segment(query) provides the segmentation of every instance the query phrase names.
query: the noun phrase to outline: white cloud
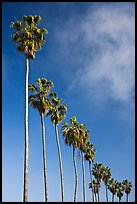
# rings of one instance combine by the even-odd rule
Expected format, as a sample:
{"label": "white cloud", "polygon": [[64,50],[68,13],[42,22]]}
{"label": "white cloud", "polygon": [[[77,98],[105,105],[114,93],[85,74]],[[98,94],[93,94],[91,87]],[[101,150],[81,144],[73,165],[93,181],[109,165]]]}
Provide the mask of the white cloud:
{"label": "white cloud", "polygon": [[134,90],[135,66],[135,24],[134,5],[124,3],[122,4],[111,4],[102,6],[98,6],[89,8],[85,16],[84,17],[77,14],[69,19],[65,24],[63,28],[56,33],[56,36],[59,36],[60,50],[61,48],[63,52],[63,56],[69,57],[69,60],[75,61],[78,66],[76,69],[76,74],[73,76],[71,86],[70,84],[69,90],[74,91],[77,84],[82,88],[87,89],[90,96],[94,94],[94,98],[99,99],[103,96],[106,98],[112,98],[121,102],[128,103],[133,101]]}

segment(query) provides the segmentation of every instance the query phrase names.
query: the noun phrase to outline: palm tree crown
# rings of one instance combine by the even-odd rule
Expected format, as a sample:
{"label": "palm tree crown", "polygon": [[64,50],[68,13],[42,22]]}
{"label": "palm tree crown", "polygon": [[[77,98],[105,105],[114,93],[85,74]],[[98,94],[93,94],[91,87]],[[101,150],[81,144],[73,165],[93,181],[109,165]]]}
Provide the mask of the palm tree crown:
{"label": "palm tree crown", "polygon": [[110,191],[114,196],[117,192],[117,180],[115,180],[112,178],[113,179],[110,179],[108,188],[109,188]]}
{"label": "palm tree crown", "polygon": [[93,174],[94,176],[97,180],[99,187],[103,178],[103,165],[99,163],[95,163],[93,166]]}
{"label": "palm tree crown", "polygon": [[97,180],[93,179],[92,183],[89,183],[89,188],[92,188],[94,193],[98,193],[98,185]]}
{"label": "palm tree crown", "polygon": [[48,97],[47,97],[50,91],[53,86],[53,82],[50,80],[49,82],[47,79],[43,78],[38,78],[36,81],[36,85],[38,86],[32,85],[34,84],[29,84],[28,86],[29,92],[30,90],[33,94],[29,96],[29,102],[32,106],[34,108],[38,110],[41,116],[42,113],[46,113],[50,107],[50,101]]}
{"label": "palm tree crown", "polygon": [[88,141],[86,144],[85,149],[85,159],[92,163],[93,162],[96,151],[96,149],[92,147],[95,146]]}
{"label": "palm tree crown", "polygon": [[131,182],[130,182],[126,179],[127,180],[123,180],[122,185],[123,183],[124,189],[126,194],[130,194],[132,189],[132,185]]}
{"label": "palm tree crown", "polygon": [[27,58],[30,59],[34,59],[35,57],[35,52],[41,48],[42,48],[43,44],[45,40],[44,34],[48,34],[48,30],[44,28],[39,28],[37,27],[41,20],[41,17],[36,15],[33,16],[31,15],[27,16],[23,16],[23,22],[19,20],[16,21],[11,23],[11,27],[15,29],[16,31],[16,32],[13,36],[13,41],[16,45],[17,43],[17,51],[24,53],[25,53]]}
{"label": "palm tree crown", "polygon": [[51,118],[51,120],[54,125],[58,125],[63,119],[66,115],[67,113],[67,109],[66,104],[61,104],[61,102],[62,98],[58,98],[57,94],[55,92],[54,94],[50,94],[51,98],[50,105],[51,103],[50,109],[47,114],[47,116],[50,116]]}
{"label": "palm tree crown", "polygon": [[85,153],[86,149],[86,145],[88,141],[89,136],[90,136],[89,132],[90,132],[87,128],[86,130],[86,125],[84,124],[79,124],[79,132],[80,142],[79,149],[83,152]]}
{"label": "palm tree crown", "polygon": [[123,196],[124,187],[122,183],[123,182],[117,182],[117,197],[119,198],[119,202]]}
{"label": "palm tree crown", "polygon": [[65,140],[65,144],[69,145],[69,146],[73,145],[71,146],[78,147],[79,145],[79,125],[77,121],[76,116],[75,116],[71,118],[70,119],[70,127],[68,123],[64,122],[62,125],[62,129],[63,137]]}
{"label": "palm tree crown", "polygon": [[111,172],[110,168],[108,166],[104,167],[106,166],[103,166],[103,176],[102,180],[103,180],[106,186],[108,186],[110,181],[111,175],[112,175]]}

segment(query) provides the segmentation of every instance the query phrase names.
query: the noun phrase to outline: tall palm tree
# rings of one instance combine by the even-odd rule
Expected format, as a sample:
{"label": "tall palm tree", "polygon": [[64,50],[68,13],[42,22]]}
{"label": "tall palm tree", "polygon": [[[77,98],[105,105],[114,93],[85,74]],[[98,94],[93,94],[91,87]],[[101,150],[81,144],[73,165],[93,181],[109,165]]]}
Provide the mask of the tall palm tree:
{"label": "tall palm tree", "polygon": [[84,156],[86,149],[86,143],[88,142],[89,134],[90,131],[85,129],[86,127],[86,125],[84,124],[79,124],[79,131],[80,143],[79,148],[81,152],[82,160],[82,165],[83,181],[83,201],[86,202],[86,189],[85,174],[85,169],[84,160]]}
{"label": "tall palm tree", "polygon": [[29,91],[32,92],[32,95],[29,96],[29,102],[32,106],[33,108],[37,109],[39,113],[41,118],[42,130],[42,139],[43,149],[43,153],[44,173],[44,177],[45,195],[45,200],[47,203],[48,199],[48,189],[47,180],[46,163],[46,144],[45,131],[44,118],[44,114],[49,110],[50,106],[50,102],[48,96],[52,87],[53,87],[53,82],[48,80],[44,78],[38,78],[36,81],[36,86],[32,84],[28,86]]}
{"label": "tall palm tree", "polygon": [[126,179],[127,180],[123,180],[122,184],[123,184],[126,195],[126,202],[128,202],[128,197],[132,190],[132,186],[131,182],[130,182]]}
{"label": "tall palm tree", "polygon": [[77,146],[78,148],[79,140],[79,134],[78,123],[75,115],[74,117],[70,118],[70,127],[68,123],[64,122],[62,125],[62,130],[63,136],[65,140],[65,143],[70,146],[72,146],[73,150],[73,160],[75,175],[75,183],[74,198],[74,202],[76,202],[76,198],[78,189],[78,176],[76,164],[76,153],[75,153]]}
{"label": "tall palm tree", "polygon": [[45,40],[44,34],[46,34],[48,33],[47,29],[43,28],[41,28],[41,29],[37,27],[41,20],[41,18],[42,17],[34,15],[36,16],[29,15],[31,16],[23,16],[23,22],[19,20],[15,21],[16,22],[11,22],[11,27],[15,29],[15,32],[12,37],[13,43],[15,43],[16,46],[17,44],[17,51],[25,54],[26,60],[26,65],[25,84],[25,140],[24,167],[24,187],[23,198],[23,202],[28,202],[28,85],[29,65],[29,60],[35,58],[35,54],[37,50],[41,49]]}
{"label": "tall palm tree", "polygon": [[103,179],[106,189],[106,200],[108,203],[108,188],[110,179],[112,174],[111,175],[111,171],[109,167],[107,166],[105,166],[107,167],[103,166],[103,172],[104,170],[103,175],[102,181]]}
{"label": "tall palm tree", "polygon": [[123,182],[117,182],[117,197],[119,198],[119,202],[120,202],[122,197],[123,197],[124,187],[122,183]]}
{"label": "tall palm tree", "polygon": [[[90,176],[91,184],[90,182],[91,185],[89,186],[92,186],[92,164],[94,160],[95,152],[96,154],[96,149],[92,147],[95,146],[88,141],[86,145],[85,154],[85,158],[89,163],[89,168]],[[92,200],[94,203],[94,196],[93,187],[92,190]]]}
{"label": "tall palm tree", "polygon": [[95,163],[93,166],[93,171],[92,171],[94,176],[97,180],[98,190],[98,202],[100,202],[100,192],[101,182],[103,178],[103,165],[99,163]]}
{"label": "tall palm tree", "polygon": [[60,170],[61,186],[62,198],[62,202],[64,202],[64,184],[63,177],[62,160],[60,148],[60,145],[58,135],[58,126],[59,124],[63,119],[66,115],[67,113],[67,108],[65,104],[61,104],[61,100],[63,99],[59,98],[58,97],[53,95],[51,99],[51,105],[50,109],[47,114],[47,116],[50,116],[51,120],[55,127],[55,131],[57,147],[58,151],[59,160]]}
{"label": "tall palm tree", "polygon": [[112,202],[114,202],[114,196],[116,195],[117,191],[117,180],[114,180],[112,177],[109,182],[108,188],[112,194]]}

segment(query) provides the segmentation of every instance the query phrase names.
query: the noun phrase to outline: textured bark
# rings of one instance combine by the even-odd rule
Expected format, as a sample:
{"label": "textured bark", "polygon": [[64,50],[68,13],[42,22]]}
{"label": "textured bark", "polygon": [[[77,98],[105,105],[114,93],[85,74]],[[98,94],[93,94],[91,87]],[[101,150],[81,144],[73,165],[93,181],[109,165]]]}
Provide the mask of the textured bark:
{"label": "textured bark", "polygon": [[83,179],[83,202],[86,202],[86,189],[85,178],[85,174],[84,161],[84,153],[82,151],[82,165]]}
{"label": "textured bark", "polygon": [[42,131],[42,137],[43,151],[43,156],[44,170],[44,178],[45,192],[45,202],[48,202],[48,192],[47,179],[46,164],[46,143],[45,139],[46,141],[45,136],[45,130],[44,119],[44,115],[42,112],[41,117]]}
{"label": "textured bark", "polygon": [[75,148],[73,145],[73,159],[75,174],[75,185],[74,198],[74,202],[76,202],[76,199],[78,187],[78,176],[76,164],[76,157]]}
{"label": "textured bark", "polygon": [[[89,160],[89,167],[90,175],[91,185],[92,183],[92,167],[91,169],[92,164]],[[92,202],[94,202],[94,192],[92,187]]]}
{"label": "textured bark", "polygon": [[56,124],[55,126],[56,140],[58,152],[59,159],[60,171],[61,185],[62,198],[62,202],[64,202],[64,185],[63,176],[62,161],[60,147],[58,135],[58,129]]}
{"label": "textured bark", "polygon": [[24,158],[25,156],[24,161],[24,187],[23,198],[23,202],[28,202],[28,78],[29,70],[29,66],[28,62],[29,64],[27,57],[26,58],[26,69],[25,84],[25,149]]}

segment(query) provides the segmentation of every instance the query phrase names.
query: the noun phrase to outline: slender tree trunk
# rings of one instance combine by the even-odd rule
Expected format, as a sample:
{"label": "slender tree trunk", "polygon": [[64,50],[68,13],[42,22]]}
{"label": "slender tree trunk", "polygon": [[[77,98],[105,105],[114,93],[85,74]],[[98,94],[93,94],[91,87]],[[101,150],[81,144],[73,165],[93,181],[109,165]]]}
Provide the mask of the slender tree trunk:
{"label": "slender tree trunk", "polygon": [[119,203],[121,199],[119,197]]}
{"label": "slender tree trunk", "polygon": [[61,184],[62,198],[62,202],[64,202],[64,187],[63,176],[62,161],[60,147],[58,135],[58,129],[56,124],[55,126],[56,140],[58,151],[59,160],[60,168],[60,172]]}
{"label": "slender tree trunk", "polygon": [[106,200],[108,203],[108,189],[106,184]]}
{"label": "slender tree trunk", "polygon": [[97,203],[97,196],[95,192],[95,199]]}
{"label": "slender tree trunk", "polygon": [[93,202],[95,202],[95,198],[94,200],[95,197],[95,194],[93,190],[92,198],[93,196]]}
{"label": "slender tree trunk", "polygon": [[98,186],[98,202],[100,202],[100,190]]}
{"label": "slender tree trunk", "polygon": [[[92,183],[92,167],[91,169],[92,164],[89,160],[89,167],[90,175],[91,185]],[[94,196],[93,187],[92,190],[92,200],[94,203]]]}
{"label": "slender tree trunk", "polygon": [[112,194],[112,202],[114,202],[114,194]]}
{"label": "slender tree trunk", "polygon": [[75,185],[74,198],[74,202],[76,202],[76,199],[78,187],[78,176],[76,164],[76,157],[75,148],[73,145],[73,159],[75,174]]}
{"label": "slender tree trunk", "polygon": [[25,84],[25,149],[24,158],[25,156],[24,161],[24,187],[23,198],[23,202],[28,202],[28,83],[29,67],[29,62],[27,56],[26,59],[26,69]]}
{"label": "slender tree trunk", "polygon": [[86,201],[86,189],[85,178],[85,174],[84,161],[84,153],[82,151],[82,165],[83,179],[83,199],[85,203]]}
{"label": "slender tree trunk", "polygon": [[126,199],[128,203],[128,194],[126,194]]}
{"label": "slender tree trunk", "polygon": [[42,131],[42,137],[43,151],[43,156],[44,170],[44,178],[45,192],[45,202],[48,202],[48,191],[47,180],[46,165],[46,147],[45,134],[45,130],[44,119],[44,115],[42,112],[41,117]]}

